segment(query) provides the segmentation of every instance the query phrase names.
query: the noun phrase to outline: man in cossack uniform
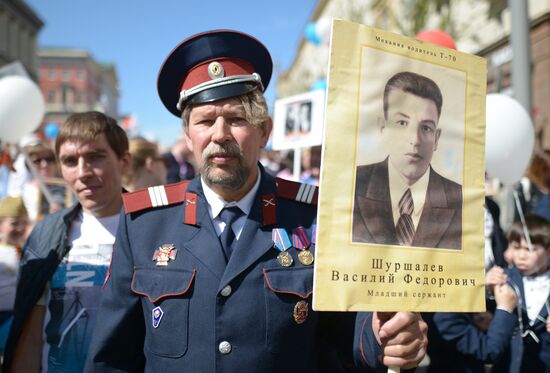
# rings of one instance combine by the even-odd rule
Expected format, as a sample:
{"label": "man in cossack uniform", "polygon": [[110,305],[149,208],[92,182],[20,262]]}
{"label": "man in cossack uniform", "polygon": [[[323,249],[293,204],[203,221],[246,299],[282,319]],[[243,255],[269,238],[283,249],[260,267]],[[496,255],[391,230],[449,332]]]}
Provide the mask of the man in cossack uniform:
{"label": "man in cossack uniform", "polygon": [[87,371],[206,372],[297,372],[342,371],[353,369],[352,365],[378,367],[385,365],[413,367],[423,358],[427,344],[426,325],[417,314],[405,312],[390,314],[321,313],[311,310],[317,194],[317,187],[271,178],[258,162],[261,149],[266,145],[272,127],[263,93],[271,77],[272,63],[269,52],[257,39],[237,31],[219,30],[193,35],[175,48],[163,64],[158,77],[158,90],[162,101],[169,111],[183,120],[185,138],[199,165],[200,176],[189,182],[155,187],[123,195],[124,206],[102,304],[87,364]]}

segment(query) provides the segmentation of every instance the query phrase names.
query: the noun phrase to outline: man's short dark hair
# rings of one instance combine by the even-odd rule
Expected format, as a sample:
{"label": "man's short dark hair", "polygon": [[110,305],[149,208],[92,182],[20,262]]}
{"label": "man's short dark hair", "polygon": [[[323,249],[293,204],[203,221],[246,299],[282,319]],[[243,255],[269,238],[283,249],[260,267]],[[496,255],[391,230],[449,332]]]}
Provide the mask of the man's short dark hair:
{"label": "man's short dark hair", "polygon": [[422,75],[406,71],[404,72],[399,72],[391,77],[386,84],[383,97],[384,113],[384,118],[387,119],[388,105],[388,99],[389,93],[393,90],[401,90],[407,93],[410,93],[423,98],[431,100],[435,103],[439,118],[441,114],[442,100],[442,94],[437,84],[432,80]]}
{"label": "man's short dark hair", "polygon": [[[529,236],[532,244],[542,246],[546,249],[550,248],[550,221],[536,214],[526,214],[525,219],[526,227],[529,233]],[[520,243],[521,239],[525,237],[523,227],[521,221],[516,221],[510,226],[507,237],[508,241]]]}
{"label": "man's short dark hair", "polygon": [[117,124],[116,120],[100,112],[94,111],[72,114],[63,124],[56,139],[55,148],[56,153],[58,156],[61,145],[67,141],[73,141],[86,143],[93,142],[102,134],[105,134],[106,139],[112,149],[119,158],[122,158],[129,148],[128,138],[124,130]]}

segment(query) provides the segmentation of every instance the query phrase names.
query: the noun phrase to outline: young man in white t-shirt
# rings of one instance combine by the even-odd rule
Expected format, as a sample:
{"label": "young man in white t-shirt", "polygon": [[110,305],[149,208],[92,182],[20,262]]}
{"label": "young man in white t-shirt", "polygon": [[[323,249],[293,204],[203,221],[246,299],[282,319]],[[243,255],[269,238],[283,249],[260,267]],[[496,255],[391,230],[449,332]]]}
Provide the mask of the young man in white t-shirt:
{"label": "young man in white t-shirt", "polygon": [[36,226],[24,247],[14,311],[15,316],[5,352],[4,371],[21,372],[78,372],[83,370],[88,347],[101,297],[101,290],[110,260],[118,223],[118,214],[122,206],[121,189],[121,176],[128,168],[130,161],[127,135],[117,124],[115,120],[99,112],[89,112],[71,115],[61,128],[56,141],[56,154],[60,162],[62,176],[78,200],[78,204],[70,208],[48,216]]}

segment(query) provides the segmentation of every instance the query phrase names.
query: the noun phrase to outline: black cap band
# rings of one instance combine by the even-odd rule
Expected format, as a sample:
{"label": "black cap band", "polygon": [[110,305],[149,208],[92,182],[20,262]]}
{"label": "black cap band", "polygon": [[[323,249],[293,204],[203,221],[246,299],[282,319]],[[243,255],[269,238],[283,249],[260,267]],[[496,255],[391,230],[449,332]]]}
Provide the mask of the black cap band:
{"label": "black cap band", "polygon": [[243,83],[239,84],[233,84],[216,87],[211,88],[200,92],[190,97],[184,105],[188,103],[191,104],[198,104],[217,101],[228,98],[239,96],[250,92],[257,88],[257,85],[252,83]]}

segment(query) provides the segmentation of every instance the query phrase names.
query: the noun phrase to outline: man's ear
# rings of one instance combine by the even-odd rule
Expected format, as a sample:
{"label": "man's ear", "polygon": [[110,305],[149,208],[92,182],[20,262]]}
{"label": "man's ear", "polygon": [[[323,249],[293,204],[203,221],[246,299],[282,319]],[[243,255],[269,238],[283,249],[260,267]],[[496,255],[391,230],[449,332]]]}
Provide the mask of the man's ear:
{"label": "man's ear", "polygon": [[379,130],[381,134],[385,128],[386,124],[386,122],[384,118],[379,116],[377,119],[377,125],[379,129]]}
{"label": "man's ear", "polygon": [[267,118],[264,122],[262,127],[263,129],[262,137],[261,148],[265,147],[269,139],[269,137],[271,133],[273,124],[272,121],[271,117],[267,117]]}
{"label": "man's ear", "polygon": [[441,131],[443,131],[439,128],[437,128],[435,132],[435,138],[434,151],[437,150],[438,144],[439,139],[441,135]]}
{"label": "man's ear", "polygon": [[129,151],[126,151],[120,158],[119,160],[121,165],[121,171],[124,176],[129,170],[131,166],[131,153],[130,155]]}
{"label": "man's ear", "polygon": [[153,165],[154,161],[152,157],[147,157],[145,161],[144,168],[148,171],[152,171],[153,169]]}
{"label": "man's ear", "polygon": [[185,130],[184,128],[183,133],[184,137],[187,147],[191,153],[192,151],[193,153],[193,145],[192,141],[188,135],[188,130]]}

